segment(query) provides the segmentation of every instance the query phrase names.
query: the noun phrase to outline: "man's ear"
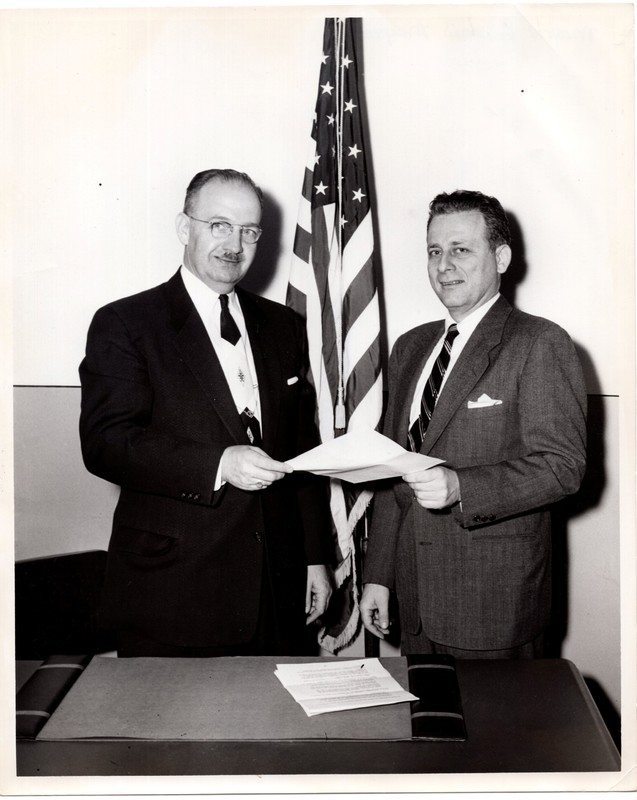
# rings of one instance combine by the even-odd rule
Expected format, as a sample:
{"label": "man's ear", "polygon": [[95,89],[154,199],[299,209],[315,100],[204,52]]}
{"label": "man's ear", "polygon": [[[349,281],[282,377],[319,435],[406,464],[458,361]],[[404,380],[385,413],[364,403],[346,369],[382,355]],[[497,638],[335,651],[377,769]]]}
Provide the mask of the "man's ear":
{"label": "man's ear", "polygon": [[502,244],[497,247],[495,251],[497,270],[498,274],[503,274],[509,267],[512,257],[512,252],[510,246],[506,244]]}
{"label": "man's ear", "polygon": [[186,246],[189,241],[190,223],[190,219],[183,211],[177,214],[175,221],[175,225],[178,239],[182,245]]}

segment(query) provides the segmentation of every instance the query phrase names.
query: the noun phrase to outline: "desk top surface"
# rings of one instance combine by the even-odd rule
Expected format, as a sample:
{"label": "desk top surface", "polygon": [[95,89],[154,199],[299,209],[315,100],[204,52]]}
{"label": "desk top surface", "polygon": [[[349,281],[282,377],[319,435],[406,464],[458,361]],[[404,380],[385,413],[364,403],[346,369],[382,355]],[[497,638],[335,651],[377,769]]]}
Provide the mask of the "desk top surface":
{"label": "desk top surface", "polygon": [[[203,740],[192,741],[137,739],[72,739],[25,741],[18,743],[18,775],[167,775],[361,773],[584,772],[619,770],[619,756],[578,670],[569,661],[558,659],[520,661],[456,661],[456,665],[468,735],[467,742],[384,741],[381,732],[376,740],[332,738],[313,739]],[[250,659],[265,678],[283,658]],[[215,659],[217,667],[236,671],[235,659]],[[253,699],[245,723],[248,727],[259,712]],[[235,688],[232,700],[241,714],[242,701]],[[404,659],[382,659],[385,664]]]}

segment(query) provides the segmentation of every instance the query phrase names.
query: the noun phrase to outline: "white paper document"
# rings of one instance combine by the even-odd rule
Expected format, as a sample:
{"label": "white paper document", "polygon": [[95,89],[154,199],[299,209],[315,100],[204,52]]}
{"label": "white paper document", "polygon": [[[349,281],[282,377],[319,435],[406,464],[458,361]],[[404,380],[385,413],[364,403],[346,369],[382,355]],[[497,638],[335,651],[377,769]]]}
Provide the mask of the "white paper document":
{"label": "white paper document", "polygon": [[443,460],[408,451],[394,441],[372,429],[362,429],[350,432],[320,445],[286,462],[298,471],[306,471],[357,483],[401,476],[430,468],[442,463]]}
{"label": "white paper document", "polygon": [[309,716],[325,713],[350,709],[393,704],[418,699],[416,696],[404,690],[382,665],[378,659],[363,659],[338,662],[331,662],[296,664],[278,664],[274,674]]}

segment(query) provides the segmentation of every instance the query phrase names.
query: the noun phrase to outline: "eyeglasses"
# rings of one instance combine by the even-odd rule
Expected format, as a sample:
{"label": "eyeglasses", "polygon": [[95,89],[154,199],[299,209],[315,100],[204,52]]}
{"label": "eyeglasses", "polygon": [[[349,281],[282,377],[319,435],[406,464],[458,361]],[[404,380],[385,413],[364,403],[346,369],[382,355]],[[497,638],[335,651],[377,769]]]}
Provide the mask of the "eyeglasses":
{"label": "eyeglasses", "polygon": [[244,226],[220,220],[204,220],[196,218],[186,214],[190,219],[209,225],[211,234],[214,238],[221,239],[228,238],[233,232],[235,228],[239,229],[242,242],[249,244],[253,244],[257,242],[262,233],[262,228],[255,226]]}

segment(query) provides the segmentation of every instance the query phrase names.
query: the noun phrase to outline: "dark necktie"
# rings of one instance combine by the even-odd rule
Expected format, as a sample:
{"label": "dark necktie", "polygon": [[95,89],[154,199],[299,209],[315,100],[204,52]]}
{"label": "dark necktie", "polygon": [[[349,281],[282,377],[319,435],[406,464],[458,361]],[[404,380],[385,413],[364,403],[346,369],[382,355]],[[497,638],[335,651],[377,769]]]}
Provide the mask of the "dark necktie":
{"label": "dark necktie", "polygon": [[240,338],[240,331],[233,318],[228,307],[228,296],[222,293],[219,297],[221,306],[220,321],[220,327],[221,337],[233,345],[236,345]]}
{"label": "dark necktie", "polygon": [[262,443],[260,425],[258,419],[246,407],[240,415],[241,420],[245,428],[250,444],[257,446],[261,446]]}
{"label": "dark necktie", "polygon": [[427,429],[431,419],[445,373],[449,364],[453,342],[458,334],[457,325],[451,324],[448,330],[440,353],[436,359],[430,375],[425,385],[422,396],[419,417],[413,424],[408,433],[408,440],[410,451],[419,452]]}

